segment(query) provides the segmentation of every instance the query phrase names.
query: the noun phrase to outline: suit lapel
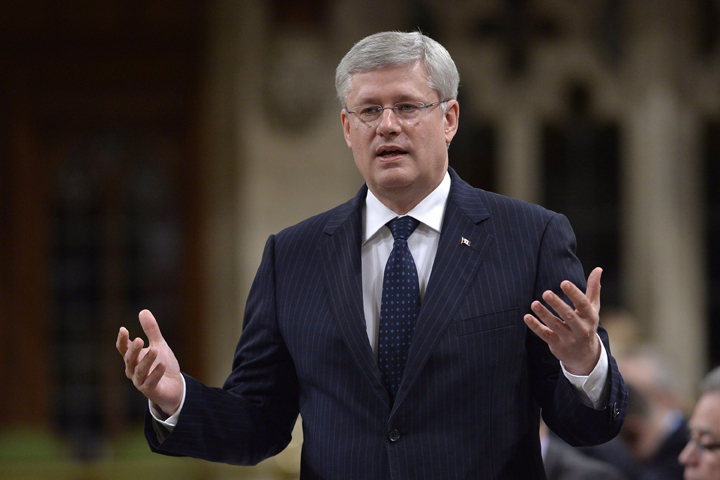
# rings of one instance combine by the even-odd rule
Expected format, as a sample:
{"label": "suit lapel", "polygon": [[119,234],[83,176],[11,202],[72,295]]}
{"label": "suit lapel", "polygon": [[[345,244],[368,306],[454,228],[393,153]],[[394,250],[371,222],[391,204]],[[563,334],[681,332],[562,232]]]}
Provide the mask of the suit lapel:
{"label": "suit lapel", "polygon": [[461,180],[451,168],[452,186],[443,221],[439,244],[428,285],[414,333],[402,382],[395,402],[396,406],[404,399],[451,320],[473,280],[493,238],[479,224],[489,217],[489,213],[480,202],[474,189]]}
{"label": "suit lapel", "polygon": [[[405,397],[425,365],[435,345],[450,322],[474,278],[493,239],[479,224],[490,216],[474,189],[458,177],[454,170],[449,169],[453,181],[445,213],[438,249],[414,334],[401,386],[394,404],[396,408]],[[354,359],[378,397],[390,408],[390,402],[368,340],[363,308],[361,249],[362,209],[367,191],[365,185],[353,200],[339,207],[324,228],[325,238],[318,246],[318,256],[321,260],[330,303],[342,334]]]}
{"label": "suit lapel", "polygon": [[361,213],[367,190],[364,186],[353,200],[339,207],[324,229],[325,239],[318,246],[318,255],[321,259],[326,285],[332,308],[338,323],[339,328],[354,359],[377,395],[389,406],[389,397],[383,385],[368,338],[363,308],[361,253],[360,241],[362,224]]}

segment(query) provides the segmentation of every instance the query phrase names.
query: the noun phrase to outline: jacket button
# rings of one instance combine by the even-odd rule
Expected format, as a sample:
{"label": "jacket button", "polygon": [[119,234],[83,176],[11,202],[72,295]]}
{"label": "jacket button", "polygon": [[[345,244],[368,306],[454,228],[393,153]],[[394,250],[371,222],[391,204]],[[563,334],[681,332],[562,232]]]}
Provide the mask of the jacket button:
{"label": "jacket button", "polygon": [[400,432],[396,429],[394,429],[389,432],[388,433],[388,439],[392,442],[394,443],[400,440],[401,436]]}

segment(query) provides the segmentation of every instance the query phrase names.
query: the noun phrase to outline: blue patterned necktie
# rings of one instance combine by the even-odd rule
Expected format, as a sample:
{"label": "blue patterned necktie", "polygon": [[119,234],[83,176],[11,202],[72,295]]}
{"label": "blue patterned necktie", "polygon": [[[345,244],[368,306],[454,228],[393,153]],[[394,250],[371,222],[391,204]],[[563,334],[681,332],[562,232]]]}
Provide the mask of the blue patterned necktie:
{"label": "blue patterned necktie", "polygon": [[379,328],[378,363],[382,379],[389,393],[392,402],[395,398],[403,375],[410,343],[420,308],[420,295],[417,268],[407,244],[407,239],[420,222],[412,217],[405,216],[396,218],[387,224],[394,237],[393,247],[385,267],[382,292]]}

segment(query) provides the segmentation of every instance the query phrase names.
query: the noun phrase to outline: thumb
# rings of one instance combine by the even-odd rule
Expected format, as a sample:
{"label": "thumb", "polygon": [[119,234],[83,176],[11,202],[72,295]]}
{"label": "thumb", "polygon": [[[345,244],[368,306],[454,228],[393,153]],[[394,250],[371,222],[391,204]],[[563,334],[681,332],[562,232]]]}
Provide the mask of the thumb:
{"label": "thumb", "polygon": [[151,345],[164,344],[165,342],[157,322],[154,316],[149,310],[145,309],[139,313],[139,319],[142,327]]}

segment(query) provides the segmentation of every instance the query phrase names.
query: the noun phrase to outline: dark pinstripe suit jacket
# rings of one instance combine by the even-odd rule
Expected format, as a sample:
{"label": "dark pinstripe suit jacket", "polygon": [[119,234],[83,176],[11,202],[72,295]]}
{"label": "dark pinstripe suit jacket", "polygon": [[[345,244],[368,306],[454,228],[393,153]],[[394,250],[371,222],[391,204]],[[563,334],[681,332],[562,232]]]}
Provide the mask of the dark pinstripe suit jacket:
{"label": "dark pinstripe suit jacket", "polygon": [[[624,417],[627,392],[614,360],[610,358],[608,407],[598,411],[581,404],[546,345],[524,325],[523,316],[545,289],[557,290],[565,278],[584,288],[584,273],[574,253],[574,235],[566,218],[538,207],[470,187],[451,170],[452,184],[436,258],[415,331],[404,376],[395,403],[391,406],[368,341],[362,303],[360,242],[361,234],[361,209],[366,193],[365,187],[349,202],[270,237],[247,303],[244,330],[237,348],[232,371],[223,389],[210,388],[187,376],[187,398],[177,426],[161,443],[149,419],[145,430],[152,450],[171,455],[185,455],[229,463],[253,464],[284,449],[298,413],[303,415],[302,479],[544,479],[538,434],[540,408],[548,425],[571,445],[586,445],[608,441],[619,431]],[[609,353],[606,331],[598,330]],[[460,243],[463,237],[471,241],[471,247]]]}

